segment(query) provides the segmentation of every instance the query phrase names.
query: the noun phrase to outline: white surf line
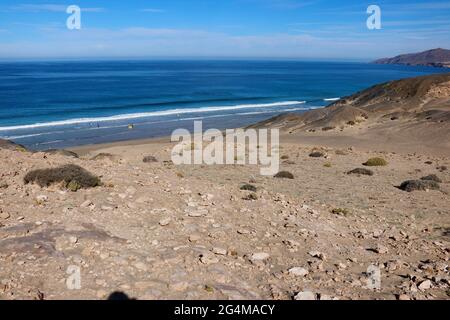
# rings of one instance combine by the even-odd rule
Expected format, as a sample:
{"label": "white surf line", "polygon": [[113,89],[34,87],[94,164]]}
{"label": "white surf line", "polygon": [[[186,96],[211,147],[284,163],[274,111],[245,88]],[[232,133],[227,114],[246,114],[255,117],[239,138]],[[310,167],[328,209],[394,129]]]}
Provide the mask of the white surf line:
{"label": "white surf line", "polygon": [[338,97],[336,98],[327,98],[323,100],[325,101],[337,101],[341,99],[342,98]]}
{"label": "white surf line", "polygon": [[48,122],[31,124],[29,125],[18,125],[14,126],[0,127],[0,131],[7,131],[48,127],[71,125],[75,124],[92,123],[135,119],[140,118],[181,114],[190,113],[212,112],[253,108],[266,108],[282,106],[289,106],[306,103],[306,101],[286,101],[282,102],[265,104],[248,104],[232,106],[205,107],[201,108],[174,109],[162,111],[149,112],[129,114],[125,114],[113,116],[104,117],[82,118]]}

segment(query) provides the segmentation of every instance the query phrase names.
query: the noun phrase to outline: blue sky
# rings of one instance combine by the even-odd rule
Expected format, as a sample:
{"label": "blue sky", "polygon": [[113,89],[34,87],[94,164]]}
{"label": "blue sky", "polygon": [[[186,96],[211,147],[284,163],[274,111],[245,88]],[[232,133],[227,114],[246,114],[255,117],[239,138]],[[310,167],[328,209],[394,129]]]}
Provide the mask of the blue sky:
{"label": "blue sky", "polygon": [[[28,0],[1,0],[0,5],[0,59],[109,58],[287,58],[340,60],[365,60],[440,47],[450,48],[450,1],[402,0],[385,1],[373,0],[222,0],[130,0],[126,1],[96,0]],[[366,27],[367,7],[372,4],[380,6],[382,14],[382,30],[370,30]],[[65,25],[69,15],[64,11],[70,5],[77,5],[82,8],[81,30],[68,30]]]}

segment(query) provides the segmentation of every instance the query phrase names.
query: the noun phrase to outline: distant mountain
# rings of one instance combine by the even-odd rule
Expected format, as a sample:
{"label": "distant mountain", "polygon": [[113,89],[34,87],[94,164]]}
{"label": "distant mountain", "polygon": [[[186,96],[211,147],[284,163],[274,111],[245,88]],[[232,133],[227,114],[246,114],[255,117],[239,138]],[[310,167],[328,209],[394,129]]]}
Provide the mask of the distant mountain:
{"label": "distant mountain", "polygon": [[429,50],[424,52],[418,53],[400,55],[393,58],[385,58],[374,61],[375,64],[394,64],[411,65],[415,66],[419,65],[450,68],[450,50],[439,48],[437,49]]}

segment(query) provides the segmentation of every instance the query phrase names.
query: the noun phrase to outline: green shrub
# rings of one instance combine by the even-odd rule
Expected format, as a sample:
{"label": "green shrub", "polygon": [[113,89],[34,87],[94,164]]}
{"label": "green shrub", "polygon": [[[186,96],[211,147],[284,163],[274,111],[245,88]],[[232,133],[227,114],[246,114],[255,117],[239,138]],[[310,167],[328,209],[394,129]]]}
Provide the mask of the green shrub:
{"label": "green shrub", "polygon": [[375,157],[370,159],[365,163],[362,165],[369,166],[387,166],[388,164],[388,162],[384,159],[379,157]]}
{"label": "green shrub", "polygon": [[253,185],[249,184],[246,184],[242,186],[241,185],[240,190],[245,191],[257,192],[257,187]]}
{"label": "green shrub", "polygon": [[311,155],[308,156],[315,158],[325,157],[326,155],[327,154],[321,151],[315,151],[309,154]]}
{"label": "green shrub", "polygon": [[277,178],[288,179],[294,179],[294,175],[291,173],[287,171],[282,171],[278,173],[273,177]]}

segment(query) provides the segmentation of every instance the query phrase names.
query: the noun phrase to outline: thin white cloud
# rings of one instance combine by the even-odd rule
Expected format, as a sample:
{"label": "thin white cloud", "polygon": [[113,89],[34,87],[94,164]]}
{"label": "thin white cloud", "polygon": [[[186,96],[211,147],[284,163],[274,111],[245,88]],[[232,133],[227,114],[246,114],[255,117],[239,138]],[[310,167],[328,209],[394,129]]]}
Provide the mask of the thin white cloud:
{"label": "thin white cloud", "polygon": [[162,9],[152,8],[146,8],[141,10],[142,12],[155,13],[165,13],[166,11]]}
{"label": "thin white cloud", "polygon": [[[16,6],[10,7],[10,10],[16,11],[35,12],[41,12],[45,11],[50,12],[66,12],[68,6],[64,5],[56,4],[21,4]],[[82,12],[103,12],[105,8],[85,8],[81,7]]]}

